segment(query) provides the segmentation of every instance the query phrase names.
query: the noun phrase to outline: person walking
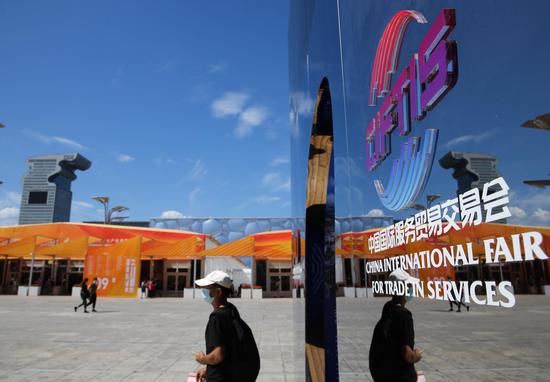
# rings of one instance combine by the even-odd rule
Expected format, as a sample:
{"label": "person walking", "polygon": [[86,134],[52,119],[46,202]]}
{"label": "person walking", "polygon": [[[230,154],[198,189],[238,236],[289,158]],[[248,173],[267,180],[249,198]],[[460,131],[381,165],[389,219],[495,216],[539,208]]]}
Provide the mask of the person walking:
{"label": "person walking", "polygon": [[97,298],[97,287],[98,281],[96,276],[93,280],[93,281],[89,288],[90,300],[89,305],[92,305],[92,312],[97,312],[97,310],[95,309]]}
{"label": "person walking", "polygon": [[[467,309],[468,313],[470,309],[469,305],[465,304],[461,299],[460,296],[456,296],[454,292],[454,287],[451,291],[452,300],[449,300],[450,307],[449,311],[453,311],[453,305],[457,305],[457,312],[461,312],[461,306],[463,306]],[[451,283],[455,284],[457,282],[448,277],[447,280]]]}
{"label": "person walking", "polygon": [[141,295],[140,298],[148,297],[147,296],[147,283],[144,279],[141,283],[140,287],[141,291]]}
{"label": "person walking", "polygon": [[397,284],[403,284],[407,287],[404,293],[395,295],[384,305],[381,317],[375,327],[369,353],[369,368],[374,382],[416,382],[418,378],[414,364],[422,359],[421,351],[415,347],[414,322],[411,312],[405,307],[406,303],[412,299],[413,293],[412,284],[420,281],[401,269],[397,269],[390,274],[389,280]]}
{"label": "person walking", "polygon": [[84,313],[88,313],[87,308],[88,304],[87,301],[89,297],[89,291],[87,285],[88,280],[86,277],[81,284],[81,287],[80,296],[83,302],[79,305],[74,307],[74,311],[77,312],[78,308],[82,307],[83,305]]}
{"label": "person walking", "polygon": [[154,285],[153,280],[149,280],[148,285],[147,283],[148,296],[149,298],[153,298],[154,289]]}
{"label": "person walking", "polygon": [[247,324],[242,320],[236,307],[226,300],[231,293],[232,281],[227,273],[220,271],[214,271],[203,278],[195,281],[196,285],[201,288],[202,299],[213,306],[213,311],[210,315],[205,333],[206,352],[196,352],[195,359],[199,364],[206,365],[197,372],[196,380],[200,382],[206,379],[207,382],[254,382],[259,374],[260,366],[260,356],[252,332]]}

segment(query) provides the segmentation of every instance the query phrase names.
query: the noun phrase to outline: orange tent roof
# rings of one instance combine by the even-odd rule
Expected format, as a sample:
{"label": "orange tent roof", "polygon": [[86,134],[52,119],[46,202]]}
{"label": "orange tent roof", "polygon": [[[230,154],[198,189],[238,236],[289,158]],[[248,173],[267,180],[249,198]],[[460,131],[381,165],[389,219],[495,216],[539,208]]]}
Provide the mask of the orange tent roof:
{"label": "orange tent roof", "polygon": [[292,231],[288,230],[282,231],[273,231],[254,234],[236,241],[231,242],[202,252],[198,255],[205,256],[224,256],[247,257],[254,257],[260,259],[265,259],[290,260],[292,255]]}
{"label": "orange tent roof", "polygon": [[[185,239],[191,239],[196,242],[195,254],[204,248],[204,241],[209,235],[185,231],[125,226],[104,225],[81,223],[52,223],[50,224],[41,224],[0,227],[0,255],[29,259],[35,254],[35,259],[39,260],[43,259],[48,260],[55,256],[81,260],[85,258],[87,251],[96,248],[110,248],[109,244],[115,243],[137,237],[141,237],[142,251],[147,251],[163,246],[165,253],[173,255],[190,252],[181,248]],[[159,248],[154,256],[159,256],[160,250]],[[97,246],[88,244],[104,244]],[[157,258],[167,258],[164,255]]]}
{"label": "orange tent roof", "polygon": [[24,238],[36,236],[47,237],[53,239],[63,239],[87,236],[104,239],[116,239],[132,238],[140,235],[154,240],[175,241],[192,236],[206,238],[208,235],[187,231],[164,229],[122,226],[81,223],[50,223],[48,224],[38,224],[0,227],[0,238]]}
{"label": "orange tent roof", "polygon": [[51,246],[47,246],[39,247],[35,252],[36,255],[46,255],[62,257],[74,259],[83,259],[87,253],[88,247],[88,236],[83,236],[81,237],[75,238],[59,244]]}
{"label": "orange tent roof", "polygon": [[165,243],[144,250],[142,245],[142,257],[154,259],[192,259],[197,257],[198,252],[204,248],[204,238],[189,237],[172,243]]}

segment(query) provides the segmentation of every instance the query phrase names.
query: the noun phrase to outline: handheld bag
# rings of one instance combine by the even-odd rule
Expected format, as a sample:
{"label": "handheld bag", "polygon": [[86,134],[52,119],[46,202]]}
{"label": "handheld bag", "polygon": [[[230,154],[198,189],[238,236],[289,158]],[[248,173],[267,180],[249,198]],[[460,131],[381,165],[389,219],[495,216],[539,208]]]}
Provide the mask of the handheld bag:
{"label": "handheld bag", "polygon": [[232,324],[235,330],[235,335],[234,364],[232,368],[234,376],[233,380],[243,382],[253,382],[257,379],[260,369],[260,358],[258,349],[251,329],[241,317],[236,309],[232,309],[233,315],[233,319]]}

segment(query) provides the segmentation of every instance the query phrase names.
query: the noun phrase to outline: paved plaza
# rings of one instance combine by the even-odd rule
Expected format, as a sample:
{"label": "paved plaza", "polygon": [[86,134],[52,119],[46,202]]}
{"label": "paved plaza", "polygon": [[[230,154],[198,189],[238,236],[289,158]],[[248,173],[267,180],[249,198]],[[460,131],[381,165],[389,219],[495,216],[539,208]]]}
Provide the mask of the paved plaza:
{"label": "paved plaza", "polygon": [[[0,296],[0,381],[165,381],[184,382],[187,372],[196,370],[197,366],[191,351],[204,349],[204,330],[210,307],[203,302],[178,299],[128,300],[120,299],[99,299],[98,313],[74,313],[72,306],[79,300],[69,297],[30,297]],[[550,341],[550,298],[543,296],[519,296],[515,309],[475,307],[468,313],[447,312],[447,303],[415,299],[410,306],[415,318],[417,345],[424,350],[424,358],[417,369],[425,371],[429,381],[550,381],[548,353]],[[294,351],[293,310],[301,308],[288,299],[234,301],[255,332],[262,357],[262,370],[259,381],[303,381],[303,354]],[[368,371],[368,351],[371,333],[386,298],[354,299],[338,298],[339,326],[340,380],[344,382],[371,381]]]}

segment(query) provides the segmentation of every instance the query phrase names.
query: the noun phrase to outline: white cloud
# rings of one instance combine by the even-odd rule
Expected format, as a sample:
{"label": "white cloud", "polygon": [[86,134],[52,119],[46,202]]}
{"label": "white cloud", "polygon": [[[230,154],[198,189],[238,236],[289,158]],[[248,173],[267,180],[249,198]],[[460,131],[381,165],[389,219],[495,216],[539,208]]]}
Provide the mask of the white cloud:
{"label": "white cloud", "polygon": [[550,188],[547,188],[543,190],[535,189],[531,189],[530,192],[517,198],[518,202],[525,206],[530,207],[550,207]]}
{"label": "white cloud", "polygon": [[253,106],[245,109],[240,113],[238,125],[234,131],[236,138],[243,138],[251,134],[254,128],[260,125],[267,119],[268,113],[267,108],[260,106]]}
{"label": "white cloud", "polygon": [[189,178],[193,180],[199,179],[200,178],[207,174],[208,171],[202,160],[203,159],[199,159],[194,162],[194,163],[189,173]]}
{"label": "white cloud", "polygon": [[73,208],[77,208],[92,209],[94,206],[90,203],[82,201],[78,201],[74,200],[72,203]]}
{"label": "white cloud", "polygon": [[221,97],[217,99],[212,103],[211,107],[214,117],[219,118],[225,118],[225,117],[238,115],[241,113],[246,102],[250,97],[250,95],[245,93],[239,92],[225,92]]}
{"label": "white cloud", "polygon": [[21,200],[21,194],[15,192],[11,192],[3,192],[0,201],[0,226],[6,226],[15,225],[18,223],[19,211],[19,207]]}
{"label": "white cloud", "polygon": [[251,134],[254,128],[262,124],[267,118],[269,114],[269,110],[265,107],[260,105],[254,105],[245,107],[250,98],[250,94],[242,92],[226,92],[219,98],[213,101],[211,108],[215,118],[237,117],[238,122],[233,132],[236,138],[241,139]]}
{"label": "white cloud", "polygon": [[511,214],[509,222],[513,224],[532,225],[538,225],[550,222],[550,189],[541,190],[528,187],[526,189],[518,191],[510,191],[509,195],[511,203],[509,207]]}
{"label": "white cloud", "polygon": [[65,137],[55,136],[48,136],[37,133],[31,130],[23,130],[25,134],[35,139],[47,144],[58,144],[62,145],[81,150],[86,148],[83,145],[75,141]]}
{"label": "white cloud", "polygon": [[170,73],[174,71],[177,65],[177,63],[173,61],[166,61],[158,66],[157,71],[161,73]]}
{"label": "white cloud", "polygon": [[511,219],[525,219],[528,215],[526,211],[522,208],[514,206],[509,206],[509,210],[511,214]]}
{"label": "white cloud", "polygon": [[162,155],[155,159],[155,164],[160,166],[163,165],[175,165],[177,162],[173,159],[164,157]]}
{"label": "white cloud", "polygon": [[275,167],[281,165],[289,164],[290,162],[290,158],[285,156],[279,156],[281,157],[274,158],[271,162],[271,167]]}
{"label": "white cloud", "polygon": [[216,64],[212,64],[208,66],[208,72],[212,74],[215,73],[219,73],[225,71],[227,67],[227,64],[223,63],[218,63]]}
{"label": "white cloud", "polygon": [[6,207],[0,209],[0,226],[9,226],[16,225],[18,221],[19,213],[19,208],[13,207]]}
{"label": "white cloud", "polygon": [[313,112],[314,106],[314,100],[308,94],[301,92],[294,92],[290,94],[290,101],[292,110],[294,110],[296,114],[303,116],[311,116]]}
{"label": "white cloud", "polygon": [[290,94],[290,108],[289,117],[290,127],[290,131],[293,137],[298,137],[300,129],[300,117],[312,117],[314,108],[314,100],[308,94],[301,92],[294,92]]}
{"label": "white cloud", "polygon": [[4,194],[0,200],[0,208],[14,206],[19,206],[19,205],[21,201],[21,194],[16,192],[6,191],[8,192],[4,192]]}
{"label": "white cloud", "polygon": [[168,211],[163,211],[160,216],[160,218],[175,219],[179,219],[184,218],[184,215],[181,213],[177,211],[173,210],[166,210]]}
{"label": "white cloud", "polygon": [[266,205],[276,203],[282,200],[281,199],[281,198],[277,196],[259,196],[254,199],[255,203],[262,205]]}
{"label": "white cloud", "polygon": [[117,160],[122,163],[129,163],[134,161],[135,159],[135,158],[129,155],[125,154],[120,154],[117,156]]}
{"label": "white cloud", "polygon": [[543,208],[537,208],[533,213],[532,215],[534,219],[538,221],[543,223],[550,222],[550,211],[542,209]]}
{"label": "white cloud", "polygon": [[271,165],[273,167],[275,167],[279,165],[285,165],[290,163],[290,159],[287,157],[277,157],[272,160]]}
{"label": "white cloud", "polygon": [[266,188],[271,190],[272,192],[276,192],[280,191],[289,192],[291,187],[290,178],[288,177],[283,177],[280,172],[270,172],[265,175],[262,179],[262,186]]}
{"label": "white cloud", "polygon": [[190,208],[193,208],[196,204],[197,203],[200,196],[201,191],[201,187],[197,187],[191,191],[189,195],[189,204]]}
{"label": "white cloud", "polygon": [[445,144],[445,147],[449,148],[456,145],[472,142],[475,143],[479,143],[485,140],[494,134],[494,131],[490,131],[479,134],[463,135],[450,140],[450,141]]}
{"label": "white cloud", "polygon": [[384,217],[385,215],[383,211],[384,210],[378,209],[371,209],[367,214],[368,217]]}

